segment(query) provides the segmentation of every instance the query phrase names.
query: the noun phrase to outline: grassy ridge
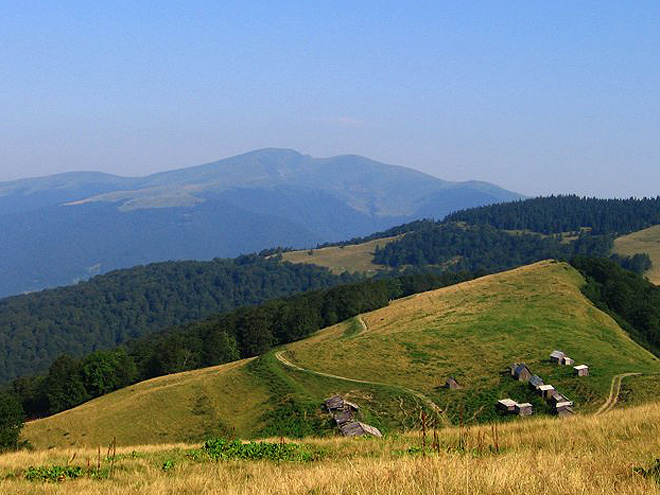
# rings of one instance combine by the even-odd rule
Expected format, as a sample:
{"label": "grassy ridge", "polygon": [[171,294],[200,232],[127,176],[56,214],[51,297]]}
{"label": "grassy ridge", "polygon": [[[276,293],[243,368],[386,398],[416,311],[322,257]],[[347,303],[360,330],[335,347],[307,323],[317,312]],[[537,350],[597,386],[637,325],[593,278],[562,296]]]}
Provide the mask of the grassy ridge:
{"label": "grassy ridge", "polygon": [[[527,387],[512,380],[508,374],[508,366],[515,361],[524,361],[538,374],[574,399],[581,410],[589,411],[602,402],[608,393],[612,376],[625,372],[660,372],[660,361],[632,341],[611,318],[595,308],[579,291],[584,280],[577,271],[565,263],[542,262],[536,264],[396,301],[363,317],[369,330],[351,339],[345,339],[343,325],[329,328],[308,339],[287,346],[291,360],[302,367],[350,377],[411,387],[428,395],[449,411],[455,422],[462,413],[466,420],[486,421],[497,417],[493,407],[494,400],[508,396],[518,400],[528,400],[541,407],[542,403]],[[587,379],[575,379],[572,368],[553,365],[548,362],[548,355],[555,348],[563,350],[577,361],[591,365],[591,376]],[[455,376],[464,387],[459,391],[449,391],[439,388],[447,376]]]}
{"label": "grassy ridge", "polygon": [[115,437],[120,445],[128,445],[138,443],[164,443],[174,441],[196,441],[212,435],[237,433],[241,435],[249,435],[258,429],[262,404],[269,399],[267,387],[242,370],[249,360],[243,360],[223,365],[151,379],[98,398],[75,408],[44,419],[29,422],[24,429],[24,438],[37,447],[110,444]]}
{"label": "grassy ridge", "polygon": [[[399,300],[383,308],[364,315],[365,331],[357,318],[345,321],[281,349],[287,359],[305,369],[376,383],[360,383],[289,368],[269,353],[258,358],[201,370],[159,377],[93,400],[79,407],[27,425],[23,436],[37,447],[108,444],[115,436],[120,445],[200,440],[211,434],[235,434],[243,438],[284,435],[300,436],[333,434],[333,428],[319,408],[322,399],[334,393],[343,393],[362,406],[362,419],[386,431],[418,427],[420,409],[429,410],[428,398],[447,411],[446,416],[454,422],[476,423],[504,419],[495,412],[494,401],[505,396],[532,402],[541,413],[545,406],[526,385],[520,384],[508,376],[508,365],[514,361],[525,361],[536,372],[574,399],[580,412],[595,410],[608,397],[612,376],[626,372],[660,373],[660,361],[632,341],[610,318],[592,305],[581,293],[582,276],[567,264],[548,261]],[[548,364],[547,355],[557,347],[581,362],[591,365],[591,377],[584,379],[573,378],[572,369]],[[439,388],[449,374],[456,377],[464,388],[455,392]]]}

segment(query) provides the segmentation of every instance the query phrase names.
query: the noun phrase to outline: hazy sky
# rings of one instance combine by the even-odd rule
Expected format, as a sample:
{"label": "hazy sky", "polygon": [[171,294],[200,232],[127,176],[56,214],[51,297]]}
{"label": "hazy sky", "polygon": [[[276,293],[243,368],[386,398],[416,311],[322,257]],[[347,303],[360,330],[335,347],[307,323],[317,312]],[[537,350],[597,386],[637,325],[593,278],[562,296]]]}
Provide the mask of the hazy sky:
{"label": "hazy sky", "polygon": [[359,154],[386,162],[404,165],[450,180],[483,179],[526,194],[575,193],[601,196],[660,195],[660,1],[589,1],[362,1],[323,0],[277,1],[51,1],[8,0],[0,2],[0,181],[74,170],[98,170],[127,176],[195,165],[262,147],[289,147],[316,156]]}

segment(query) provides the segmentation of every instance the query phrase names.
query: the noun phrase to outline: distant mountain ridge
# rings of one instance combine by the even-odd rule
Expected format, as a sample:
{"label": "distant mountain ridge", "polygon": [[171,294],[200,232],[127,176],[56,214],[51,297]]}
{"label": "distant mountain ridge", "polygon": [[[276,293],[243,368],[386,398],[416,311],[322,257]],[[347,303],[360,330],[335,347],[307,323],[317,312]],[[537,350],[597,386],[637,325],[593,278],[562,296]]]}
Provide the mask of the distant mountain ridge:
{"label": "distant mountain ridge", "polygon": [[441,218],[459,209],[519,199],[521,195],[484,182],[448,182],[405,167],[384,164],[359,156],[349,155],[318,159],[287,149],[263,149],[203,165],[138,177],[124,177],[92,172],[71,173],[0,183],[0,229],[4,234],[0,241],[0,269],[4,275],[0,283],[0,297],[69,283],[114,269],[157,261],[184,259],[201,260],[238,255],[280,245],[303,247],[360,236],[421,217]]}

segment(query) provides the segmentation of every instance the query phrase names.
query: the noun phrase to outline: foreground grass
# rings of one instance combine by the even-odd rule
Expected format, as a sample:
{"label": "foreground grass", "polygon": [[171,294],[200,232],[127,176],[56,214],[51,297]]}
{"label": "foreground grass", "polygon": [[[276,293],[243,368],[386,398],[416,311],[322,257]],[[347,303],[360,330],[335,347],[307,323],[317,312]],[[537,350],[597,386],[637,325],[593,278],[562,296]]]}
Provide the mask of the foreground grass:
{"label": "foreground grass", "polygon": [[[470,428],[450,428],[438,431],[438,449],[427,448],[426,456],[421,455],[421,436],[418,432],[381,439],[305,439],[305,445],[324,454],[309,462],[230,461],[218,462],[192,453],[199,451],[199,446],[183,445],[143,446],[118,449],[114,470],[108,479],[82,479],[51,483],[26,481],[21,474],[30,466],[70,463],[84,467],[90,462],[93,466],[99,452],[94,449],[57,449],[46,451],[12,453],[0,456],[0,492],[4,494],[161,494],[391,494],[414,493],[455,494],[613,494],[660,494],[660,481],[652,476],[644,476],[639,468],[649,469],[660,455],[660,404],[648,404],[616,411],[600,416],[580,416],[565,420],[534,418],[500,426],[497,430],[488,425]],[[433,436],[429,433],[426,446],[431,444]]]}
{"label": "foreground grass", "polygon": [[660,284],[660,225],[658,225],[617,238],[614,243],[614,252],[621,255],[630,256],[645,253],[649,255],[653,264],[650,270],[645,273],[651,282],[657,285]]}

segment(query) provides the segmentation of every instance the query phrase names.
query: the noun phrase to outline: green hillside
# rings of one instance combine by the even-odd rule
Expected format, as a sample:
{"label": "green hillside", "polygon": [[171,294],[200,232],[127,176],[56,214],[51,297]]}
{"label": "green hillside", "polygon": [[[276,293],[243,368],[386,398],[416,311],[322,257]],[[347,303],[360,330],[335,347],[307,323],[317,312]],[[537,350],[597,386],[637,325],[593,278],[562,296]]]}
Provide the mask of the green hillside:
{"label": "green hillside", "polygon": [[8,298],[0,299],[0,385],[19,376],[46,370],[59,355],[66,354],[79,357],[96,350],[111,349],[129,340],[164,330],[169,327],[199,320],[240,307],[253,305],[305,291],[327,288],[356,279],[347,275],[336,277],[323,268],[268,260],[253,255],[230,259],[217,259],[206,262],[164,262],[115,271],[76,285]]}
{"label": "green hillside", "polygon": [[395,236],[371,240],[359,244],[334,246],[325,247],[314,249],[291,251],[282,253],[282,260],[294,263],[312,264],[330,269],[334,274],[341,274],[345,272],[353,273],[357,272],[371,274],[387,269],[382,265],[374,264],[373,259],[376,249],[381,248],[391,242],[396,240],[401,236]]}
{"label": "green hillside", "polygon": [[[368,330],[351,339],[343,338],[343,329],[339,326],[328,329],[308,339],[287,346],[289,360],[302,367],[350,377],[411,387],[427,395],[448,411],[454,420],[462,407],[465,417],[486,420],[493,417],[492,402],[508,395],[517,400],[537,401],[536,396],[525,386],[519,385],[508,376],[508,365],[520,360],[559,390],[568,394],[582,411],[592,411],[608,393],[612,376],[626,372],[660,372],[660,360],[634,343],[612,319],[593,306],[579,291],[584,279],[568,264],[546,261],[446,288],[416,295],[364,316]],[[571,367],[559,367],[548,362],[548,355],[555,349],[562,350],[575,359],[577,364],[589,364],[592,375],[587,379],[574,378]],[[439,388],[448,376],[455,376],[464,388],[459,391],[447,391]]]}
{"label": "green hillside", "polygon": [[[593,306],[579,291],[584,281],[579,273],[567,264],[547,261],[395,301],[386,307],[320,331],[313,336],[251,360],[153,379],[99,398],[77,408],[27,424],[23,436],[38,448],[59,445],[95,445],[110,442],[114,436],[120,444],[159,443],[200,439],[210,434],[235,434],[242,437],[333,434],[332,429],[319,407],[320,401],[332,393],[345,393],[361,406],[364,420],[386,431],[418,426],[420,408],[425,410],[434,424],[482,422],[501,418],[494,410],[494,401],[505,396],[532,402],[540,413],[547,412],[529,388],[508,376],[508,365],[520,360],[575,401],[578,413],[595,411],[607,398],[613,376],[627,372],[660,373],[660,360],[634,343],[612,319]],[[571,368],[549,364],[547,357],[553,349],[561,349],[581,363],[591,366],[591,377],[575,379]],[[451,391],[439,388],[450,374],[464,386],[461,390]],[[446,411],[439,415],[436,406]]]}
{"label": "green hillside", "polygon": [[614,252],[621,255],[628,256],[645,253],[649,255],[653,264],[652,266],[644,275],[648,277],[650,281],[657,285],[660,285],[660,224],[652,227],[617,238],[614,242]]}

